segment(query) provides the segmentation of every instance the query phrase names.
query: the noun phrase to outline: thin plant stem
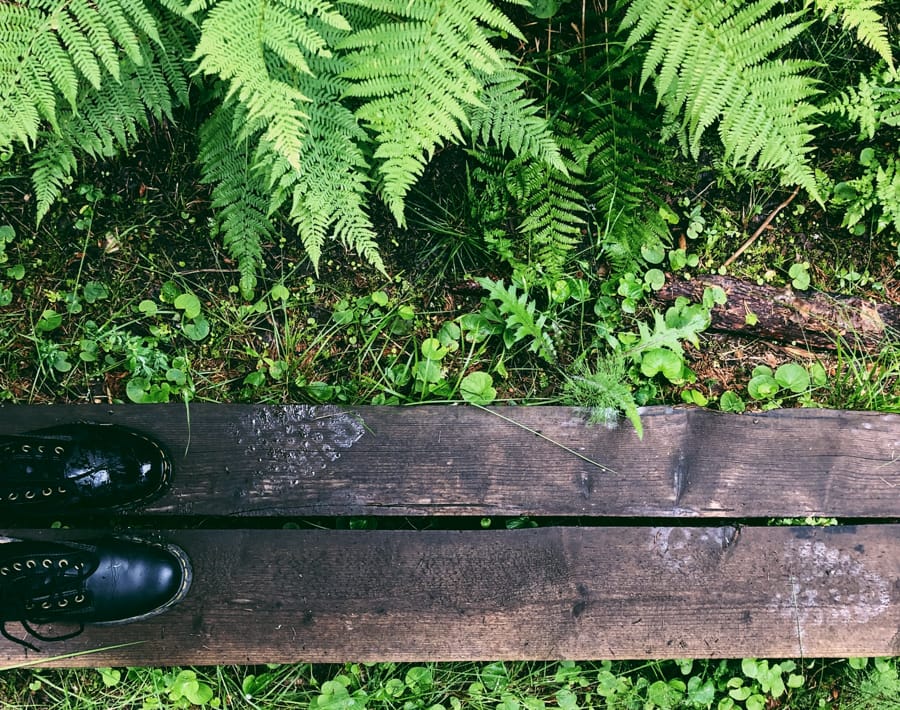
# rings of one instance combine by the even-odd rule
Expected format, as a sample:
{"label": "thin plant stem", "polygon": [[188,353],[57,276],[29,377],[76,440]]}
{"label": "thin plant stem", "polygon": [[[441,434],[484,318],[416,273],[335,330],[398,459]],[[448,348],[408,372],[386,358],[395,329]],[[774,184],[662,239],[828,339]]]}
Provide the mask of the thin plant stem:
{"label": "thin plant stem", "polygon": [[618,472],[598,462],[531,428],[504,415],[476,403],[470,402],[471,406],[497,417],[530,433],[573,455],[589,464],[607,472],[618,475]]}

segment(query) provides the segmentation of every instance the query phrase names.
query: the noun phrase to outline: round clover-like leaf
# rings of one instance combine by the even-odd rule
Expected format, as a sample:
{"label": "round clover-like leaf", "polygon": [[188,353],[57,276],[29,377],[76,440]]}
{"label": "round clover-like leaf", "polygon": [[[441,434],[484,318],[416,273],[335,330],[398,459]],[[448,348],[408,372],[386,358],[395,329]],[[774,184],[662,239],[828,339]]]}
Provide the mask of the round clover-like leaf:
{"label": "round clover-like leaf", "polygon": [[649,378],[661,373],[667,379],[672,382],[677,382],[681,380],[683,368],[683,362],[681,356],[666,348],[656,348],[648,351],[644,354],[641,360],[641,372]]}
{"label": "round clover-like leaf", "polygon": [[760,400],[769,399],[775,396],[780,388],[777,382],[771,374],[760,374],[751,378],[748,384],[748,392],[753,399]]}
{"label": "round clover-like leaf", "polygon": [[420,348],[422,354],[426,359],[434,361],[440,361],[446,356],[449,351],[448,348],[441,344],[440,340],[433,338],[426,338],[422,343]]}
{"label": "round clover-like leaf", "polygon": [[416,378],[420,381],[429,384],[436,384],[442,381],[444,374],[443,370],[438,360],[430,359],[425,358],[416,363],[414,367],[414,373]]}
{"label": "round clover-like leaf", "polygon": [[210,332],[210,325],[206,318],[202,317],[198,317],[191,321],[182,324],[182,330],[188,338],[196,342],[202,340],[208,336]]}
{"label": "round clover-like leaf", "polygon": [[200,302],[196,295],[189,293],[183,293],[176,298],[173,305],[178,309],[183,311],[186,319],[193,319],[200,315],[202,307]]}
{"label": "round clover-like leaf", "polygon": [[745,411],[745,404],[741,397],[732,391],[724,391],[720,397],[719,404],[720,410],[725,412],[740,413]]}
{"label": "round clover-like leaf", "polygon": [[809,264],[805,262],[803,263],[796,263],[791,266],[788,272],[789,275],[792,279],[792,287],[802,291],[808,289],[811,283],[811,278],[808,270],[809,268]]}
{"label": "round clover-like leaf", "polygon": [[801,393],[807,390],[810,385],[810,376],[807,370],[797,363],[787,363],[780,366],[776,371],[774,377],[775,381],[782,387],[789,390],[794,393]]}
{"label": "round clover-like leaf", "polygon": [[530,6],[527,11],[533,16],[540,19],[548,19],[554,16],[563,3],[563,0],[531,0]]}
{"label": "round clover-like leaf", "polygon": [[651,244],[641,246],[641,257],[647,262],[651,264],[658,264],[662,263],[665,257],[665,248],[660,244]]}
{"label": "round clover-like leaf", "polygon": [[158,308],[157,304],[153,301],[148,299],[143,299],[138,305],[138,311],[148,316],[153,316],[157,314]]}
{"label": "round clover-like leaf", "polygon": [[497,394],[496,390],[493,386],[493,380],[490,374],[480,371],[469,373],[464,377],[460,383],[460,393],[463,399],[467,402],[484,406],[495,400]]}
{"label": "round clover-like leaf", "polygon": [[126,389],[126,393],[129,399],[135,403],[143,403],[148,401],[148,392],[150,384],[147,378],[141,377],[134,377],[127,382]]}
{"label": "round clover-like leaf", "polygon": [[63,316],[54,310],[52,309],[45,309],[42,313],[35,327],[38,331],[45,332],[49,332],[56,329],[61,325]]}
{"label": "round clover-like leaf", "polygon": [[757,365],[753,370],[750,377],[756,377],[762,375],[767,375],[772,376],[773,372],[771,368],[765,365]]}
{"label": "round clover-like leaf", "polygon": [[824,367],[821,363],[815,362],[810,367],[810,373],[813,384],[818,387],[826,386],[827,382],[827,373]]}
{"label": "round clover-like leaf", "polygon": [[106,285],[101,282],[95,281],[91,281],[85,284],[83,293],[85,301],[91,305],[97,301],[108,299],[109,295],[109,290]]}
{"label": "round clover-like leaf", "polygon": [[663,271],[656,268],[654,268],[647,271],[644,276],[644,281],[652,290],[657,291],[663,288],[665,284],[665,275]]}
{"label": "round clover-like leaf", "polygon": [[270,295],[273,300],[277,300],[285,302],[290,298],[290,290],[282,283],[276,283],[270,290]]}

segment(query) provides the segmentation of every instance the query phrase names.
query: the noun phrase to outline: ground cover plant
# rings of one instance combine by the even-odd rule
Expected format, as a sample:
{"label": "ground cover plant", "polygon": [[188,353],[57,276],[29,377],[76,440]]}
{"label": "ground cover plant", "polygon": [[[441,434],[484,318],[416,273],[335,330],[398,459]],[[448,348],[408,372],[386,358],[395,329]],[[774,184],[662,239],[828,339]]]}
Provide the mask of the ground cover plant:
{"label": "ground cover plant", "polygon": [[[666,304],[656,297],[667,281],[717,272],[802,293],[814,290],[897,304],[900,206],[897,3],[868,0],[605,0],[518,2],[407,0],[297,1],[25,0],[0,4],[0,400],[8,402],[227,402],[574,404],[596,421],[624,415],[640,434],[640,405],[686,403],[735,412],[793,405],[900,411],[896,332],[866,350],[852,332],[835,332],[832,351],[710,333],[711,312],[727,295],[719,289]],[[495,664],[8,672],[0,677],[0,698],[9,707],[335,707],[888,708],[897,706],[897,660],[769,661],[724,662]]]}

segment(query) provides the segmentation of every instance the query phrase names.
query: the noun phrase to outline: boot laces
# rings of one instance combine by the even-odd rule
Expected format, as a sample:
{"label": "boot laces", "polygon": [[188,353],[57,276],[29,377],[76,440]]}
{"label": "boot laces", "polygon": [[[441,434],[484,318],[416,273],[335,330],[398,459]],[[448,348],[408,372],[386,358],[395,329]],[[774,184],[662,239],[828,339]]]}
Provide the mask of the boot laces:
{"label": "boot laces", "polygon": [[32,624],[40,624],[53,621],[55,614],[85,605],[89,602],[89,595],[85,588],[85,582],[91,571],[83,555],[62,556],[55,554],[43,556],[39,555],[16,559],[0,566],[0,609],[3,615],[0,625],[0,634],[6,639],[36,652],[41,651],[36,646],[11,634],[5,625],[11,622],[19,622],[27,633],[42,641],[48,642],[61,641],[72,638],[83,632],[84,624],[79,622],[75,631],[50,637],[36,630]]}

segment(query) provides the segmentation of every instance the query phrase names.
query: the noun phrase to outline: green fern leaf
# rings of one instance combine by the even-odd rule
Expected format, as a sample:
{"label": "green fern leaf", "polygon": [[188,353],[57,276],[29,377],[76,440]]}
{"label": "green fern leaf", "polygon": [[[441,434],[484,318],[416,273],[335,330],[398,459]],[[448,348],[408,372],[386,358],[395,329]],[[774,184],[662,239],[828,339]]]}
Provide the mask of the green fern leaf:
{"label": "green fern leaf", "polygon": [[[121,66],[125,60],[139,66],[144,60],[146,52],[143,48],[148,40],[160,44],[157,18],[141,0],[107,0],[97,3],[90,0],[43,0],[25,4],[0,2],[0,149],[18,141],[30,147],[37,140],[42,121],[46,121],[55,132],[60,129],[59,113],[64,110],[75,111],[79,106],[81,93],[98,90],[103,89],[105,73],[117,82],[122,80]],[[58,105],[60,96],[67,106]]]}
{"label": "green fern leaf", "polygon": [[[86,4],[79,2],[73,2],[69,7],[75,21],[83,31],[90,51],[96,54],[96,58],[116,81],[120,81],[119,59],[116,44],[98,12]],[[99,74],[96,82],[91,82],[95,88],[99,88]]]}
{"label": "green fern leaf", "polygon": [[895,127],[900,127],[900,103],[897,99],[897,88],[893,85],[895,81],[887,80],[876,66],[870,76],[861,75],[857,87],[850,87],[823,105],[821,111],[827,114],[839,114],[858,124],[860,138],[873,139],[877,130],[883,125]]}
{"label": "green fern leaf", "polygon": [[355,251],[368,263],[384,273],[385,268],[376,243],[376,233],[366,212],[369,166],[361,148],[367,137],[351,110],[338,101],[348,86],[339,76],[342,66],[340,61],[314,57],[311,61],[312,74],[298,77],[298,86],[311,100],[308,125],[309,139],[304,144],[299,158],[305,169],[299,172],[283,161],[279,162],[270,156],[270,183],[278,185],[269,211],[275,211],[289,196],[291,205],[289,215],[316,270],[326,242],[336,238],[346,249]]}
{"label": "green fern leaf", "polygon": [[881,5],[881,0],[806,0],[806,7],[814,5],[824,19],[835,13],[840,13],[841,24],[847,29],[856,31],[858,40],[863,44],[879,54],[894,73],[893,55],[890,43],[888,28],[878,11]]}
{"label": "green fern leaf", "polygon": [[567,169],[565,173],[533,160],[515,160],[510,162],[506,170],[506,188],[516,204],[516,211],[522,216],[518,229],[528,249],[528,263],[552,275],[560,275],[573,251],[583,240],[587,227],[587,209],[585,200],[581,192],[582,183],[572,175],[581,170],[570,158],[566,159]]}
{"label": "green fern leaf", "polygon": [[201,127],[199,159],[202,166],[202,182],[213,185],[211,207],[215,210],[226,250],[237,261],[240,272],[240,288],[245,297],[250,297],[256,287],[257,275],[263,264],[262,244],[272,239],[275,231],[268,214],[269,196],[267,183],[254,167],[253,150],[248,140],[238,141],[235,136],[240,129],[236,124],[236,112],[233,102],[225,101]]}
{"label": "green fern leaf", "polygon": [[338,45],[346,54],[348,68],[342,75],[353,83],[347,94],[364,100],[355,114],[376,136],[382,196],[399,224],[403,224],[405,197],[436,149],[447,142],[462,142],[462,127],[469,125],[468,111],[479,104],[483,82],[479,75],[490,75],[504,68],[504,61],[487,39],[488,31],[497,30],[521,37],[513,24],[488,0],[460,0],[456,2],[441,2],[437,0],[353,0],[344,4],[363,8],[375,24],[359,27]]}
{"label": "green fern leaf", "polygon": [[37,221],[40,222],[63,191],[72,181],[71,177],[77,168],[75,149],[68,137],[60,134],[53,134],[35,155],[32,164],[32,182],[36,199]]}
{"label": "green fern leaf", "polygon": [[884,215],[881,221],[891,224],[896,232],[900,235],[900,161],[891,156],[884,166],[879,166],[876,172],[876,189],[875,193]]}
{"label": "green fern leaf", "polygon": [[[328,56],[330,51],[324,38],[311,21],[317,9],[335,25],[338,14],[329,2],[294,2],[290,0],[273,0],[267,3],[256,0],[224,0],[217,3],[210,3],[212,9],[202,23],[202,34],[194,55],[203,74],[218,76],[229,84],[228,96],[234,95],[246,107],[249,124],[255,125],[260,121],[264,127],[263,139],[297,171],[303,170],[299,157],[307,132],[309,97],[297,88],[296,75],[309,74],[309,57],[317,55]],[[239,138],[246,138],[249,134],[245,132]]]}
{"label": "green fern leaf", "polygon": [[698,155],[703,135],[716,121],[727,159],[734,164],[779,170],[786,183],[801,185],[815,200],[821,201],[812,167],[808,164],[816,109],[809,99],[818,93],[814,81],[802,73],[812,65],[806,62],[778,59],[775,55],[794,40],[807,26],[800,21],[802,13],[771,14],[779,0],[660,0],[631,0],[622,26],[631,29],[627,45],[632,46],[652,34],[643,67],[642,84],[654,74],[658,101],[666,105],[668,115],[680,115],[691,154]]}
{"label": "green fern leaf", "polygon": [[597,358],[595,367],[591,368],[583,360],[571,368],[572,374],[566,376],[563,388],[563,403],[570,406],[582,407],[587,410],[589,423],[614,425],[621,410],[633,425],[639,440],[644,435],[638,407],[627,378],[627,364],[624,356],[619,350]]}
{"label": "green fern leaf", "polygon": [[522,85],[525,78],[521,72],[505,69],[482,77],[483,87],[478,97],[478,103],[469,110],[472,136],[486,145],[492,143],[503,151],[510,149],[516,156],[533,158],[563,173],[568,171],[555,137],[546,119],[540,115],[541,110],[534,100],[528,97]]}
{"label": "green fern leaf", "polygon": [[57,33],[44,31],[37,34],[34,39],[33,45],[35,53],[41,57],[45,64],[46,70],[52,80],[55,87],[67,101],[70,107],[74,110],[76,106],[78,89],[78,76],[76,70],[68,53],[61,43]]}
{"label": "green fern leaf", "polygon": [[622,271],[637,269],[642,265],[641,248],[666,245],[670,240],[668,228],[658,209],[658,202],[653,195],[654,188],[664,176],[665,162],[653,153],[652,132],[646,122],[650,113],[646,107],[630,104],[626,97],[616,94],[604,113],[594,119],[585,135],[586,175],[585,180],[591,187],[590,193],[596,220],[601,233],[598,237],[599,243],[608,260]]}
{"label": "green fern leaf", "polygon": [[552,339],[547,331],[550,326],[544,314],[537,314],[535,302],[529,300],[527,290],[519,294],[513,283],[507,288],[502,281],[495,281],[483,277],[475,279],[488,293],[489,298],[496,302],[500,313],[504,319],[510,343],[516,343],[530,338],[529,350],[536,353],[548,362],[553,363],[556,359],[556,350]]}
{"label": "green fern leaf", "polygon": [[73,17],[63,14],[58,17],[56,29],[63,45],[67,48],[72,62],[94,88],[99,89],[101,81],[101,72],[99,64],[92,48],[92,42],[87,35],[83,33],[81,28]]}
{"label": "green fern leaf", "polygon": [[[330,2],[307,0],[274,0],[261,4],[256,0],[225,0],[214,5],[202,24],[202,35],[195,54],[202,72],[216,75],[228,83],[227,98],[238,103],[241,127],[232,136],[243,155],[252,145],[252,180],[260,181],[269,196],[266,212],[261,210],[254,192],[252,208],[239,204],[241,213],[252,212],[255,221],[261,213],[269,217],[289,203],[289,218],[316,270],[328,239],[336,239],[362,256],[369,264],[385,271],[375,240],[376,234],[365,211],[368,165],[360,147],[368,138],[351,111],[340,102],[351,86],[339,75],[347,66],[333,51],[333,44],[351,27]],[[223,182],[226,176],[209,173],[210,182]],[[249,231],[262,234],[259,225]],[[238,244],[226,234],[226,243]]]}
{"label": "green fern leaf", "polygon": [[[129,146],[148,125],[150,116],[171,118],[173,107],[181,102],[177,94],[184,90],[183,100],[187,99],[184,69],[172,78],[173,87],[160,59],[168,56],[168,52],[180,52],[186,47],[186,40],[175,27],[168,26],[163,29],[164,35],[172,41],[168,48],[144,42],[141,48],[141,64],[134,64],[125,56],[118,67],[121,81],[117,82],[104,81],[98,91],[89,86],[80,95],[77,113],[63,107],[58,110],[58,125],[55,131],[42,135],[32,163],[32,181],[35,189],[37,222],[41,221],[51,206],[71,182],[71,176],[77,165],[77,158],[85,154],[95,158],[110,158]],[[170,70],[177,71],[172,61]]]}

